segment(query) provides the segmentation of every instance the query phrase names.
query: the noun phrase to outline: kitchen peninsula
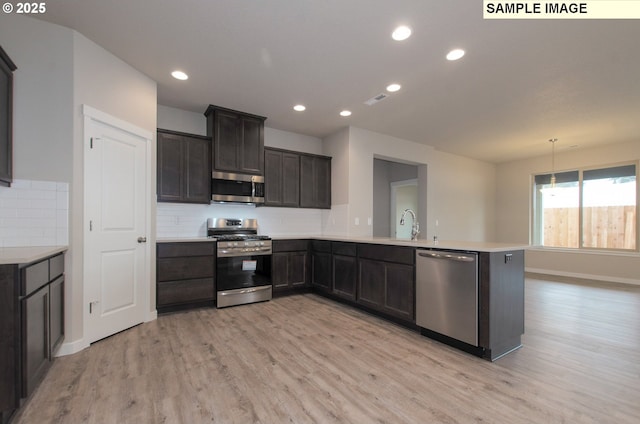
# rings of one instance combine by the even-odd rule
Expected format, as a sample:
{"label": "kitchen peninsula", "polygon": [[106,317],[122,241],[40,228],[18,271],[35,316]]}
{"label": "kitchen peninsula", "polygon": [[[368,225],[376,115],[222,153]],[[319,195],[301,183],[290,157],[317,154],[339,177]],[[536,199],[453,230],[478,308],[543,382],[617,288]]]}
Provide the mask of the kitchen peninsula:
{"label": "kitchen peninsula", "polygon": [[[274,236],[271,274],[274,296],[312,291],[323,296],[356,307],[420,332],[427,336],[492,361],[520,347],[521,336],[524,332],[524,251],[526,245],[484,242],[442,241],[436,243],[424,240],[413,241],[389,238],[340,236],[308,236]],[[416,284],[416,251],[423,249],[471,252],[477,253],[478,345],[471,345],[420,327],[416,323]],[[194,238],[158,239],[158,244],[211,242],[212,238],[198,237]]]}

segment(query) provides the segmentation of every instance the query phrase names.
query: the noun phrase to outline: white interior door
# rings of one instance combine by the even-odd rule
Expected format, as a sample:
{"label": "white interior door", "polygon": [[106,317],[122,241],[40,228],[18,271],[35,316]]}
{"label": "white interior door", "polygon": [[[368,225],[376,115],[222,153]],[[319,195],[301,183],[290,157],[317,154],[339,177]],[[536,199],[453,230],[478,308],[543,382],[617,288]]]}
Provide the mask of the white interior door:
{"label": "white interior door", "polygon": [[148,149],[149,140],[115,125],[91,118],[85,118],[85,242],[84,247],[85,335],[91,343],[143,322],[148,308],[149,278],[146,263],[149,255],[146,237],[148,215],[147,200],[148,184],[147,179]]}

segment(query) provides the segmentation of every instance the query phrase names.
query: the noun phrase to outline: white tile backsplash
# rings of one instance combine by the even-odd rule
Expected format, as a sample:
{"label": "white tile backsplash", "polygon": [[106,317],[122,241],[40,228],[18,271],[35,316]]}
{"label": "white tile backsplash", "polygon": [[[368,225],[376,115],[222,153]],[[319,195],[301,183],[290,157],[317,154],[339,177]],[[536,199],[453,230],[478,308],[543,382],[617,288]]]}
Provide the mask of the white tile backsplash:
{"label": "white tile backsplash", "polygon": [[26,180],[14,180],[11,187],[0,187],[0,247],[16,247],[62,245],[68,245],[69,235],[68,227],[69,215],[69,184],[62,182],[36,181]]}
{"label": "white tile backsplash", "polygon": [[157,203],[157,238],[195,237],[206,236],[206,222],[208,218],[257,218],[259,227],[259,233],[271,236],[302,235],[322,235],[322,211],[315,209],[256,207],[248,205],[221,204],[199,205],[165,203]]}

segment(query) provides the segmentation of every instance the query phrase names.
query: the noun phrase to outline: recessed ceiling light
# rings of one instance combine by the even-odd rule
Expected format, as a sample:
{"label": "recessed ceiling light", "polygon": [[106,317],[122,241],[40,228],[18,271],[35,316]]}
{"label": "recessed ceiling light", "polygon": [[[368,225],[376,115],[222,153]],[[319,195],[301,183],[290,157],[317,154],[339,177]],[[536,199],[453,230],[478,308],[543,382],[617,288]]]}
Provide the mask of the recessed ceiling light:
{"label": "recessed ceiling light", "polygon": [[304,105],[299,104],[297,105],[296,105],[292,108],[296,111],[301,112],[306,110],[306,107]]}
{"label": "recessed ceiling light", "polygon": [[387,91],[391,92],[395,92],[399,90],[400,90],[401,86],[400,84],[394,83],[389,85],[386,88]]}
{"label": "recessed ceiling light", "polygon": [[412,32],[411,28],[407,27],[409,26],[399,26],[394,30],[392,34],[392,38],[397,41],[401,41],[405,40],[410,37]]}
{"label": "recessed ceiling light", "polygon": [[453,61],[457,60],[461,58],[465,55],[465,51],[461,49],[454,49],[449,52],[446,56],[447,60]]}
{"label": "recessed ceiling light", "polygon": [[351,116],[352,112],[348,110],[344,110],[340,112],[340,115],[344,117],[346,117]]}
{"label": "recessed ceiling light", "polygon": [[188,79],[188,75],[182,71],[176,70],[177,71],[173,71],[171,74],[175,79],[182,80],[186,80]]}

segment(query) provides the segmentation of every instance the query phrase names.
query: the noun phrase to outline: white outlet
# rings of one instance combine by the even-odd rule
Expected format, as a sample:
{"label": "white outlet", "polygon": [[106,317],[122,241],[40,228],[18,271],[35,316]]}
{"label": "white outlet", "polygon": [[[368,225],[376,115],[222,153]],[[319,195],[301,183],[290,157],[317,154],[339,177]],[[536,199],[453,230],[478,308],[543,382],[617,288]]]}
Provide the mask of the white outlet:
{"label": "white outlet", "polygon": [[359,222],[359,217],[356,217],[354,221],[354,223],[357,227],[359,225],[360,221]]}
{"label": "white outlet", "polygon": [[370,217],[368,217],[367,221],[367,225],[370,226],[372,225],[372,218]]}

